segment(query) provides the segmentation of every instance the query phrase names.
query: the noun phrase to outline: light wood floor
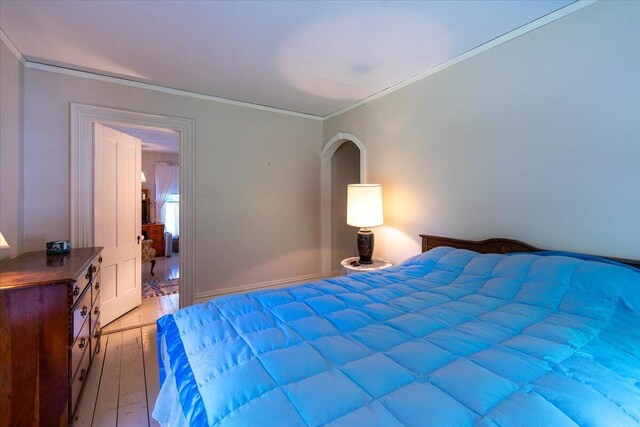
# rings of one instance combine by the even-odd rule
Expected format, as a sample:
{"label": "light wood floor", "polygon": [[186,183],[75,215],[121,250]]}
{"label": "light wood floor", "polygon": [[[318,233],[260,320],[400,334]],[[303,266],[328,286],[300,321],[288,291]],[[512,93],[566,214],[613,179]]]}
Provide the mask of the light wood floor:
{"label": "light wood floor", "polygon": [[102,334],[108,334],[134,328],[138,328],[155,324],[156,320],[166,314],[171,314],[179,308],[178,298],[177,294],[148,298],[143,298],[140,306],[135,308],[102,328]]}
{"label": "light wood floor", "polygon": [[88,375],[73,426],[116,426],[131,427],[156,426],[160,425],[151,417],[156,397],[159,391],[159,375],[157,357],[156,328],[155,324],[148,326],[102,335],[102,349],[96,356]]}

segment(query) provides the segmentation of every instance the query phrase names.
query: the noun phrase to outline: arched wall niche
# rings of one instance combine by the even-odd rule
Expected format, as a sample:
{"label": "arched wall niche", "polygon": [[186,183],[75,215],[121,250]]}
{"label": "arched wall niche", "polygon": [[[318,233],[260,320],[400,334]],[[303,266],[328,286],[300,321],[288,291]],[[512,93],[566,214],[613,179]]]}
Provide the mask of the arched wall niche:
{"label": "arched wall niche", "polygon": [[332,275],[331,263],[332,253],[332,214],[331,210],[332,204],[331,197],[332,157],[341,145],[347,142],[352,142],[359,149],[360,155],[360,183],[366,183],[366,148],[360,139],[350,133],[340,132],[326,142],[321,153],[321,252],[322,256],[321,271],[323,276],[328,276]]}

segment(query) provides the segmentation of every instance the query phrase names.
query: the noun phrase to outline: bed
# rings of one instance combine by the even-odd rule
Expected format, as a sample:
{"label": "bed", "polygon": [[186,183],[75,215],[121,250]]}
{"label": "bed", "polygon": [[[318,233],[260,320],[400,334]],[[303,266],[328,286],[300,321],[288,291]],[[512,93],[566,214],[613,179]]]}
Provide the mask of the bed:
{"label": "bed", "polygon": [[286,288],[227,296],[181,310],[157,320],[161,388],[153,414],[162,425],[191,426],[402,426],[516,426],[628,426],[640,424],[640,272],[637,262],[541,251],[523,243],[504,239],[475,242],[422,235],[424,252],[394,267],[378,272],[347,276]]}

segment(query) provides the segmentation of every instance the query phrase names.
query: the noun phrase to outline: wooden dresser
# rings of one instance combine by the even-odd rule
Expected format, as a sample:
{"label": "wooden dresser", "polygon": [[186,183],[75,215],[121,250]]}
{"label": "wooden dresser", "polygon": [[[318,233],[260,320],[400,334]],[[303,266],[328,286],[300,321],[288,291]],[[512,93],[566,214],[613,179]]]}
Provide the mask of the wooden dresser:
{"label": "wooden dresser", "polygon": [[163,223],[153,223],[149,224],[142,224],[142,231],[147,233],[146,238],[154,241],[152,246],[156,251],[156,256],[164,256],[165,252],[165,241],[164,237],[165,227]]}
{"label": "wooden dresser", "polygon": [[0,426],[66,425],[70,423],[94,355],[100,351],[100,311],[99,307],[101,248],[73,249],[69,255],[46,256],[44,251],[26,253],[14,259],[0,262],[0,409]]}

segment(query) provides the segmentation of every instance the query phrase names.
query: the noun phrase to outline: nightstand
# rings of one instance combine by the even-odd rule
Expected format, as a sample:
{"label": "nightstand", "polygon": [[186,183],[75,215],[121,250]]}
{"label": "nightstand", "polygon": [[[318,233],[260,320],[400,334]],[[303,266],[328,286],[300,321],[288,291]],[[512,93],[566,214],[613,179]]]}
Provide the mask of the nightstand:
{"label": "nightstand", "polygon": [[344,259],[341,263],[342,266],[341,275],[349,275],[353,274],[369,272],[381,270],[392,266],[393,264],[386,260],[379,258],[372,258],[373,263],[366,265],[357,263],[359,257],[352,257],[350,258]]}

